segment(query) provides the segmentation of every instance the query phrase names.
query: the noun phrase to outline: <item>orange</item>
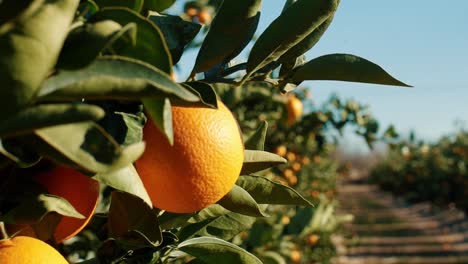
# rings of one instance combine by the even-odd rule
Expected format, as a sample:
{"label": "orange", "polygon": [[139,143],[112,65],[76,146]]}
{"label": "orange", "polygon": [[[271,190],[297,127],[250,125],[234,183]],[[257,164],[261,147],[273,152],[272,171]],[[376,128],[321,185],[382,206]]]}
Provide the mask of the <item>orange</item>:
{"label": "orange", "polygon": [[198,12],[199,11],[195,8],[192,7],[188,8],[185,10],[185,12],[188,16],[193,17],[197,16]]}
{"label": "orange", "polygon": [[231,112],[222,102],[218,101],[218,109],[195,107],[172,107],[174,142],[172,147],[166,138],[152,122],[148,122],[144,129],[144,139],[146,143],[146,150],[140,159],[136,161],[136,168],[149,195],[154,206],[167,211],[177,213],[188,213],[200,210],[216,202],[230,191],[238,178],[243,164],[244,150],[242,139],[238,124]]}
{"label": "orange", "polygon": [[317,244],[320,238],[317,234],[310,234],[307,238],[307,244],[311,246],[313,246]]}
{"label": "orange", "polygon": [[209,12],[206,10],[202,9],[198,14],[198,21],[202,24],[209,24],[211,22],[212,18],[210,12]]}
{"label": "orange", "polygon": [[280,156],[285,156],[287,152],[287,150],[286,146],[283,145],[279,145],[281,146],[277,146],[274,150],[274,153]]}
{"label": "orange", "polygon": [[301,170],[301,164],[298,162],[294,162],[291,167],[294,172],[297,172]]}
{"label": "orange", "polygon": [[286,103],[288,117],[287,118],[287,123],[288,125],[292,125],[300,119],[302,115],[303,110],[303,106],[302,101],[293,95],[292,95],[288,97],[287,105]]}
{"label": "orange", "polygon": [[[33,177],[36,181],[47,189],[48,193],[65,198],[78,212],[86,217],[83,219],[63,216],[54,233],[55,242],[60,243],[76,235],[88,224],[96,209],[100,192],[98,182],[70,168],[59,166],[53,169],[38,174]],[[22,225],[12,226],[10,233],[20,229],[20,235],[35,236],[35,233],[31,227]]]}
{"label": "orange", "polygon": [[9,239],[0,240],[0,263],[5,264],[68,264],[67,260],[56,250],[54,248],[42,241],[37,239],[25,236],[19,236]]}
{"label": "orange", "polygon": [[299,250],[295,249],[293,250],[292,251],[290,257],[292,262],[295,263],[299,263],[301,259],[301,252]]}
{"label": "orange", "polygon": [[290,222],[290,218],[288,216],[284,215],[281,219],[281,223],[284,225],[288,225]]}

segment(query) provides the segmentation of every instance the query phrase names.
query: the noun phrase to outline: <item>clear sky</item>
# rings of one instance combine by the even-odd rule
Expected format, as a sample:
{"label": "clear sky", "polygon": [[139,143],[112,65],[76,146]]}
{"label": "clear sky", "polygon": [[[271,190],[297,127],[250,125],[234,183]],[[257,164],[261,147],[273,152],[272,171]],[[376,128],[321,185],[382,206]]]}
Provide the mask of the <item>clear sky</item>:
{"label": "clear sky", "polygon": [[[332,25],[321,40],[307,55],[308,59],[331,53],[349,53],[363,57],[377,63],[399,80],[414,86],[410,88],[340,82],[327,82],[317,81],[306,82],[302,85],[311,88],[316,103],[322,102],[329,97],[331,93],[336,93],[344,98],[352,98],[371,106],[371,110],[384,127],[391,123],[404,134],[413,129],[420,138],[434,140],[455,130],[454,122],[460,119],[468,129],[468,0],[442,1],[426,0],[342,0]],[[281,11],[284,0],[263,0],[262,15],[257,34],[261,33],[266,27]],[[183,69],[181,77],[185,78],[193,65],[195,53],[191,52],[182,58],[180,63]]]}

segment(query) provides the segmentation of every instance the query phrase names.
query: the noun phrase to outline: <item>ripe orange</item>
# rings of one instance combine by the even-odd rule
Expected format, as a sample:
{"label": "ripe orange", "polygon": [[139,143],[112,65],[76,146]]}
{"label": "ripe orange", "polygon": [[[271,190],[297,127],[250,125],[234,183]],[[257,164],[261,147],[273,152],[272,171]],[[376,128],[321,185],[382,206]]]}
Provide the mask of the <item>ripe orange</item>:
{"label": "ripe orange", "polygon": [[303,110],[303,106],[302,101],[293,95],[292,95],[288,97],[287,105],[286,103],[288,116],[287,119],[287,123],[288,125],[292,125],[296,122],[301,118]]}
{"label": "ripe orange", "polygon": [[151,121],[144,127],[144,139],[146,143],[146,150],[142,157],[136,162],[136,168],[151,199],[154,206],[167,211],[178,213],[188,213],[200,210],[216,202],[230,191],[238,178],[243,164],[244,150],[241,134],[237,123],[233,115],[222,102],[218,101],[218,109],[195,107],[172,107],[174,146],[170,145],[165,137],[155,126]]}
{"label": "ripe orange", "polygon": [[295,249],[291,251],[291,253],[290,257],[292,262],[295,263],[299,263],[301,259],[301,252],[299,250]]}
{"label": "ripe orange", "polygon": [[[86,218],[83,219],[63,216],[54,233],[55,242],[60,243],[76,235],[88,224],[96,209],[100,192],[98,182],[70,168],[59,166],[52,169],[35,175],[34,178],[38,183],[45,187],[50,194],[56,195],[64,198],[73,205],[74,208]],[[35,233],[31,227],[22,225],[11,226],[10,232],[19,231],[19,235],[35,236]]]}
{"label": "ripe orange", "polygon": [[316,234],[310,234],[307,238],[307,244],[311,246],[313,246],[317,244],[320,238],[321,237]]}
{"label": "ripe orange", "polygon": [[210,12],[207,11],[207,10],[201,9],[197,16],[198,17],[198,21],[202,24],[209,24],[211,22],[212,18]]}
{"label": "ripe orange", "polygon": [[52,247],[43,241],[33,238],[25,236],[19,236],[9,239],[0,240],[0,263],[5,264],[32,264],[30,263],[39,264],[68,264],[67,260],[57,251]]}
{"label": "ripe orange", "polygon": [[291,166],[292,170],[295,172],[297,172],[301,170],[301,164],[298,162],[294,162]]}
{"label": "ripe orange", "polygon": [[197,16],[198,12],[198,9],[197,9],[193,7],[189,7],[191,8],[187,8],[185,11],[185,12],[188,16],[193,17]]}
{"label": "ripe orange", "polygon": [[280,156],[285,156],[287,152],[287,150],[286,146],[283,145],[279,145],[281,146],[277,146],[274,150],[274,153]]}

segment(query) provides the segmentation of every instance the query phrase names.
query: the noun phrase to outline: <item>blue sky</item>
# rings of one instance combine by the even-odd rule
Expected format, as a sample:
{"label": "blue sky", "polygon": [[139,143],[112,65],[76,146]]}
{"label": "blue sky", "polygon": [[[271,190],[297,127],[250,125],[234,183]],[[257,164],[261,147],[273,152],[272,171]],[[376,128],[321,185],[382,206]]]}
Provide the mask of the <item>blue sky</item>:
{"label": "blue sky", "polygon": [[[394,124],[398,130],[404,133],[414,130],[421,139],[434,140],[445,134],[452,133],[455,129],[454,121],[460,120],[468,125],[468,0],[456,0],[448,2],[430,0],[373,0],[342,0],[332,25],[321,40],[307,55],[308,59],[331,53],[349,53],[363,57],[377,63],[399,80],[414,86],[414,88],[404,88],[378,85],[315,81],[302,83],[310,88],[316,103],[320,103],[329,97],[331,93],[336,93],[344,98],[353,98],[362,103],[369,104],[373,113],[383,126]],[[284,1],[274,0],[263,0],[262,15],[257,34],[260,34],[281,11]],[[193,67],[195,52],[190,52],[181,59],[183,79]]]}

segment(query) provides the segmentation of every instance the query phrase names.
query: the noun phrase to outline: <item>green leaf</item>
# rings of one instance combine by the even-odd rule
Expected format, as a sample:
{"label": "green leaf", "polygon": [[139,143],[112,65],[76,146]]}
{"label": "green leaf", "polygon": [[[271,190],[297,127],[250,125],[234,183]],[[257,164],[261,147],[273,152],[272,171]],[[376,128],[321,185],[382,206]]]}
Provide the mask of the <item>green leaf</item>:
{"label": "green leaf", "polygon": [[218,12],[211,24],[210,29],[204,40],[197,57],[191,76],[195,76],[195,73],[208,71],[219,64],[225,64],[238,55],[251,40],[257,28],[260,16],[261,0],[225,0],[220,7]]}
{"label": "green leaf", "polygon": [[34,130],[47,127],[85,121],[95,121],[104,117],[104,111],[98,106],[83,104],[45,104],[26,108],[0,123],[0,137],[16,136],[19,134],[30,133]]}
{"label": "green leaf", "polygon": [[59,0],[46,2],[40,1],[35,1],[34,6],[40,5],[37,9],[27,15],[20,16],[8,27],[1,26],[0,31],[0,82],[2,87],[0,89],[0,103],[3,109],[0,113],[0,120],[3,120],[20,109],[30,104],[40,85],[51,72],[56,62],[74,16],[79,0]]}
{"label": "green leaf", "polygon": [[77,71],[61,71],[56,75],[46,80],[39,91],[39,100],[44,101],[61,101],[68,100],[72,101],[79,100],[83,98],[90,100],[106,100],[110,99],[123,100],[137,100],[141,98],[164,98],[168,97],[176,100],[181,100],[193,102],[199,101],[198,97],[186,89],[171,80],[170,76],[154,67],[148,64],[132,59],[116,56],[106,56],[95,60],[92,64],[85,68]]}
{"label": "green leaf", "polygon": [[[203,82],[195,81],[197,82],[190,82],[182,83],[183,86],[187,88],[195,94],[198,94],[200,101],[197,105],[204,106],[208,106],[213,108],[217,108],[218,106],[218,102],[217,95],[213,88],[210,84]],[[193,103],[187,103],[187,105],[193,105]]]}
{"label": "green leaf", "polygon": [[85,217],[78,212],[67,200],[61,197],[49,194],[39,194],[39,195],[26,198],[25,200],[16,207],[0,217],[1,220],[7,223],[16,224],[33,224],[38,222],[46,216],[49,212],[55,212],[61,215],[75,218],[84,219]]}
{"label": "green leaf", "polygon": [[121,38],[126,40],[127,45],[135,45],[136,39],[136,24],[130,23],[123,27],[119,24],[111,20],[105,20],[94,23],[87,23],[71,31],[66,40],[63,48],[60,54],[57,67],[61,69],[67,69],[71,70],[83,68],[93,62],[103,50],[110,47],[116,41]]}
{"label": "green leaf", "polygon": [[[171,54],[172,60],[175,65],[178,62],[184,51],[185,46],[191,42],[195,37],[201,29],[201,25],[197,23],[190,22],[182,19],[180,16],[176,16],[163,14],[152,13],[149,17],[149,19],[158,26],[162,33],[165,39]],[[145,5],[146,3],[149,1],[145,1]]]}
{"label": "green leaf", "polygon": [[114,8],[105,8],[99,11],[93,18],[94,21],[113,20],[123,25],[130,23],[135,23],[137,26],[137,39],[135,47],[127,45],[120,47],[113,47],[114,52],[121,55],[144,61],[156,67],[169,74],[172,72],[172,62],[168,47],[161,32],[155,24],[146,18],[131,10],[124,8],[112,7]]}
{"label": "green leaf", "polygon": [[335,14],[333,13],[321,24],[301,41],[291,48],[277,60],[283,62],[294,61],[298,57],[302,55],[309,50],[315,46],[321,38],[332,22]]}
{"label": "green leaf", "polygon": [[111,195],[111,204],[109,210],[108,224],[110,236],[116,238],[123,240],[125,244],[143,245],[156,247],[162,243],[162,234],[159,225],[157,216],[148,204],[141,199],[133,195],[123,192],[114,191]]}
{"label": "green leaf", "polygon": [[99,173],[92,177],[100,182],[112,187],[120,191],[126,192],[131,194],[141,199],[150,206],[152,206],[151,200],[137,172],[132,164],[131,164],[126,167],[111,172],[103,173]]}
{"label": "green leaf", "polygon": [[239,214],[237,213],[231,212],[219,205],[215,204],[199,212],[190,219],[188,220],[188,224],[183,227],[178,234],[179,240],[185,240],[192,237],[199,236],[212,236],[227,240],[231,239],[239,233],[251,227],[256,220],[256,218]]}
{"label": "green leaf", "polygon": [[144,7],[146,9],[154,11],[159,12],[163,11],[168,8],[174,4],[175,0],[145,0]]}
{"label": "green leaf", "polygon": [[212,237],[202,237],[198,238],[193,238],[183,242],[178,245],[178,249],[191,255],[199,259],[208,264],[217,264],[221,262],[227,264],[238,264],[242,263],[247,264],[262,263],[259,259],[250,253],[236,245],[220,239]]}
{"label": "green leaf", "polygon": [[91,172],[100,173],[107,172],[125,167],[140,157],[144,150],[144,143],[137,143],[124,148],[118,145],[111,136],[104,131],[101,127],[92,122],[82,122],[68,125],[63,125],[40,129],[35,131],[37,137],[34,143],[43,154],[61,163],[68,161],[72,163],[80,169]]}
{"label": "green leaf", "polygon": [[15,162],[18,167],[22,168],[26,168],[31,167],[37,164],[42,158],[37,152],[31,150],[23,144],[21,140],[17,138],[4,138],[0,140],[0,154],[12,161]]}
{"label": "green leaf", "polygon": [[268,216],[259,206],[252,196],[245,190],[237,185],[234,185],[230,192],[227,194],[220,200],[216,203],[233,212],[245,215],[255,217],[264,217]]}
{"label": "green leaf", "polygon": [[292,188],[270,180],[264,177],[259,176],[247,175],[241,175],[237,181],[236,184],[245,190],[254,198],[257,203],[262,204],[294,205],[305,206],[312,206],[312,204],[308,201],[301,195],[297,191]]}
{"label": "green leaf", "polygon": [[185,225],[190,218],[193,217],[194,213],[184,214],[173,213],[165,211],[163,214],[158,217],[160,226],[162,230],[166,230],[171,229],[178,228]]}
{"label": "green leaf", "polygon": [[172,115],[171,104],[169,99],[143,99],[143,103],[146,110],[150,116],[152,121],[155,125],[165,136],[168,140],[171,145],[173,144],[174,140],[172,119]]}
{"label": "green leaf", "polygon": [[264,251],[266,252],[261,252],[259,256],[263,263],[266,264],[287,264],[286,260],[278,253],[274,251]]}
{"label": "green leaf", "polygon": [[142,9],[144,4],[144,0],[94,0],[99,6],[100,8],[111,7],[123,7],[131,9],[135,11],[136,12],[140,12]]}
{"label": "green leaf", "polygon": [[241,171],[241,175],[248,174],[259,171],[264,170],[271,167],[287,163],[287,160],[275,154],[263,151],[253,150],[244,150],[244,161],[243,166]]}
{"label": "green leaf", "polygon": [[13,25],[3,25],[8,22],[12,22],[13,20],[17,19],[21,16],[24,17],[28,17],[38,10],[41,6],[41,0],[3,0],[0,4],[0,34],[4,29],[2,31],[1,27],[6,26],[4,27],[11,26]]}
{"label": "green leaf", "polygon": [[338,0],[298,0],[284,11],[279,17],[275,19],[259,37],[252,48],[247,63],[247,75],[245,75],[244,80],[250,77],[250,75],[272,62],[276,60],[288,51],[288,50],[296,45],[310,34],[334,13],[338,6]]}
{"label": "green leaf", "polygon": [[254,150],[258,150],[263,151],[267,133],[268,126],[268,122],[266,121],[262,121],[264,122],[261,122],[257,129],[249,138],[245,143],[245,149]]}
{"label": "green leaf", "polygon": [[297,69],[288,81],[290,82],[299,83],[305,80],[330,80],[367,83],[412,87],[394,78],[379,66],[363,58],[354,55],[346,54],[329,54],[313,59]]}
{"label": "green leaf", "polygon": [[286,227],[285,233],[288,234],[296,235],[301,234],[304,229],[310,224],[314,216],[315,212],[320,213],[321,208],[321,204],[317,209],[309,207],[301,208],[296,209],[296,214],[292,217],[291,221]]}

